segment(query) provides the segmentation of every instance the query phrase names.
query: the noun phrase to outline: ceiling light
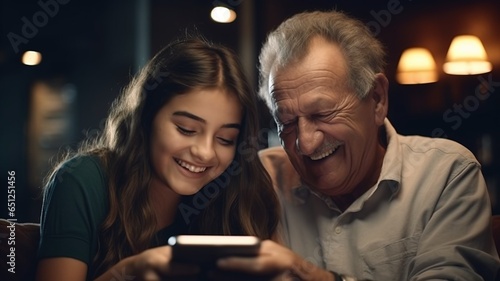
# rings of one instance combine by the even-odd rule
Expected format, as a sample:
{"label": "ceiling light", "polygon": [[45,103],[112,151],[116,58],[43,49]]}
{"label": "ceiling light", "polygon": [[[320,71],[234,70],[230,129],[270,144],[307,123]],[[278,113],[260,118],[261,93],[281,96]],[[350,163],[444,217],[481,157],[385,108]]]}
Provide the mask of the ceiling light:
{"label": "ceiling light", "polygon": [[236,13],[232,10],[228,8],[220,6],[219,6],[212,8],[211,14],[211,18],[215,21],[221,23],[229,23],[233,22],[236,18]]}
{"label": "ceiling light", "polygon": [[23,64],[32,66],[37,65],[41,62],[42,58],[42,57],[41,53],[34,51],[27,51],[23,54],[22,59],[21,58]]}

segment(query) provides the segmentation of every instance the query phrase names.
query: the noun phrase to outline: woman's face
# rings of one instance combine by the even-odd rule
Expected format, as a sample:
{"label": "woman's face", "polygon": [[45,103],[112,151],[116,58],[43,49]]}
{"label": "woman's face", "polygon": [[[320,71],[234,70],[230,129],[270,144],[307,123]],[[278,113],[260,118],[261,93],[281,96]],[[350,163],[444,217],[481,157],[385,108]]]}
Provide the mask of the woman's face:
{"label": "woman's face", "polygon": [[177,95],[159,110],[153,121],[151,143],[151,156],[153,168],[153,181],[161,183],[179,195],[190,195],[196,193],[204,186],[223,173],[231,163],[235,154],[242,117],[242,108],[236,96],[232,93],[220,88],[211,88],[207,89],[196,89],[181,95]]}

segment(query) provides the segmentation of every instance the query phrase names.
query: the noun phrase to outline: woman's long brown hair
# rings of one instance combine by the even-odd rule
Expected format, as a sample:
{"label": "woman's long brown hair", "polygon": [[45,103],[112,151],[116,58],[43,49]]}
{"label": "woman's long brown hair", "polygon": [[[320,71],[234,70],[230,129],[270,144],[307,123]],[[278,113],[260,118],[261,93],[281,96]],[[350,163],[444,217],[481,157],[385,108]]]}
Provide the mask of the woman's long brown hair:
{"label": "woman's long brown hair", "polygon": [[158,111],[176,95],[185,93],[193,89],[212,88],[219,88],[227,90],[237,96],[244,112],[234,160],[225,172],[198,192],[217,193],[207,206],[200,208],[190,206],[190,200],[195,200],[196,195],[183,200],[189,207],[196,209],[196,215],[191,224],[190,230],[197,233],[235,235],[244,234],[257,236],[263,239],[271,238],[276,229],[278,221],[278,204],[271,182],[258,157],[258,123],[256,95],[252,91],[246,80],[236,55],[228,49],[197,36],[176,41],[164,48],[137,74],[112,107],[103,132],[98,138],[83,145],[77,154],[94,154],[99,156],[107,173],[108,180],[109,212],[101,227],[98,252],[93,264],[96,269],[95,276],[97,277],[123,258],[140,253],[149,247],[156,233],[156,220],[148,198],[148,189],[152,174],[149,146],[153,119]]}

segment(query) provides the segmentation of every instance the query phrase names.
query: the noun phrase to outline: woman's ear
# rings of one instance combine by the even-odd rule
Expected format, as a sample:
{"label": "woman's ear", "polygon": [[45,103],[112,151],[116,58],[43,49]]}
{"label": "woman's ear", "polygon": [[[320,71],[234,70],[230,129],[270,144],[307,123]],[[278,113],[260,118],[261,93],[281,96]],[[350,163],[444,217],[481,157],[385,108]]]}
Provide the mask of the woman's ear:
{"label": "woman's ear", "polygon": [[385,119],[387,115],[388,109],[388,87],[389,83],[387,77],[382,73],[376,73],[374,83],[372,91],[372,99],[374,100],[375,104],[374,112],[377,125],[383,125]]}

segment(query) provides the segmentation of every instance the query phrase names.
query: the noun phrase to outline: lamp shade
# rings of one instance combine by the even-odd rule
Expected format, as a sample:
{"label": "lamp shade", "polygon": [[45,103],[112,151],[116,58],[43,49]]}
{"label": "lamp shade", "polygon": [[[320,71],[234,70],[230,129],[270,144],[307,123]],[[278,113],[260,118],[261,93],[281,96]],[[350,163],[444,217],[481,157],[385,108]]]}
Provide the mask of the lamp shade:
{"label": "lamp shade", "polygon": [[443,67],[444,72],[453,75],[471,75],[485,73],[491,71],[492,67],[491,63],[488,60],[487,55],[482,43],[478,37],[470,35],[460,35],[453,39],[447,54],[446,62]]}
{"label": "lamp shade", "polygon": [[434,59],[430,51],[424,48],[409,48],[403,52],[401,56],[398,64],[397,73],[397,81],[401,84],[420,84],[436,82],[438,77],[437,78],[436,65]]}

